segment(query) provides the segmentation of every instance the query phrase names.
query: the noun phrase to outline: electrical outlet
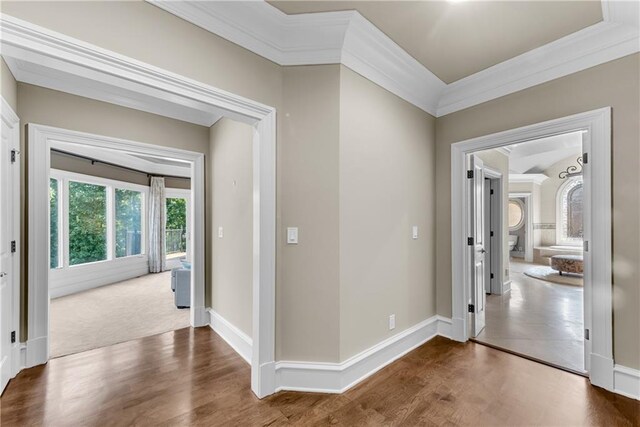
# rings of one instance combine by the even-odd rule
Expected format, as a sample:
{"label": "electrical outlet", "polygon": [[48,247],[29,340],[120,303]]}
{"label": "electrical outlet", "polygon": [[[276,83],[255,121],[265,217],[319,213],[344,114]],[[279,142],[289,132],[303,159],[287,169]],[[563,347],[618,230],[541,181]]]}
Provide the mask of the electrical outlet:
{"label": "electrical outlet", "polygon": [[395,314],[391,314],[389,317],[389,330],[391,330],[395,329]]}

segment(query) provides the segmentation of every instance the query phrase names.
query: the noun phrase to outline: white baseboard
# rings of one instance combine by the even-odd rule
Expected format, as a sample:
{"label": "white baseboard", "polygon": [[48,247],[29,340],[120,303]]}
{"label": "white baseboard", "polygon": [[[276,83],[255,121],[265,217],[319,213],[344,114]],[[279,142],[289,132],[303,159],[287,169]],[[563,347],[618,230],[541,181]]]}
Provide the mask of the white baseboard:
{"label": "white baseboard", "polygon": [[506,280],[502,285],[502,294],[504,294],[510,291],[511,290],[511,286],[512,280]]}
{"label": "white baseboard", "polygon": [[251,364],[252,356],[252,338],[247,335],[212,309],[207,309],[210,316],[210,320],[209,324],[211,328],[231,346],[247,363]]}
{"label": "white baseboard", "polygon": [[25,347],[24,367],[28,368],[47,363],[48,359],[48,337],[40,337],[28,340]]}
{"label": "white baseboard", "polygon": [[438,335],[451,339],[452,329],[452,320],[449,318],[444,317],[439,315],[436,316],[436,317],[438,321],[437,325],[438,327]]}
{"label": "white baseboard", "polygon": [[619,365],[614,365],[613,374],[614,392],[640,401],[640,370],[637,370]]}
{"label": "white baseboard", "polygon": [[56,298],[103,286],[138,277],[149,274],[148,261],[146,256],[139,256],[76,266],[69,268],[52,270],[50,276],[50,283],[49,292],[50,298]]}
{"label": "white baseboard", "polygon": [[381,342],[341,363],[325,363],[284,361],[276,362],[276,391],[285,390],[330,393],[342,393],[394,361],[443,332],[443,334],[450,333],[451,325],[450,321],[440,316],[434,316],[388,339]]}

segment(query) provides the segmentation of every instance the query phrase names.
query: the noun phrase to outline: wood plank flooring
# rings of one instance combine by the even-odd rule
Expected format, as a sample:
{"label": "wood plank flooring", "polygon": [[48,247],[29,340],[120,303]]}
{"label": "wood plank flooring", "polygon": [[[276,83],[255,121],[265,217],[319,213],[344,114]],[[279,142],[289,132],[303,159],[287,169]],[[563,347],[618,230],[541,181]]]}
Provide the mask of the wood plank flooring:
{"label": "wood plank flooring", "polygon": [[137,425],[170,426],[195,425],[376,425],[539,425],[552,426],[585,425],[640,425],[640,402],[590,386],[584,378],[474,343],[462,344],[438,337],[390,365],[342,395],[283,392],[259,401],[250,391],[250,368],[224,341],[208,328],[188,328],[51,360],[47,365],[25,370],[12,380],[1,399],[1,425],[104,426]]}

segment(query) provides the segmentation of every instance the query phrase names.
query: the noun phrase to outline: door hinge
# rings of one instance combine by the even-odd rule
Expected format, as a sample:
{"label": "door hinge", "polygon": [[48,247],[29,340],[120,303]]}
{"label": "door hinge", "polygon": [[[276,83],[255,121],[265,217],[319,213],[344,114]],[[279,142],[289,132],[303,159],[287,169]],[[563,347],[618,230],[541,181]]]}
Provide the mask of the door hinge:
{"label": "door hinge", "polygon": [[490,273],[490,278],[493,279],[494,279],[494,274],[492,273]]}
{"label": "door hinge", "polygon": [[475,308],[474,304],[469,304],[468,307],[468,312],[471,313],[475,313]]}
{"label": "door hinge", "polygon": [[492,231],[490,231],[490,237],[493,237],[494,236],[494,232]]}
{"label": "door hinge", "polygon": [[494,190],[492,189],[490,189],[490,195],[494,195]]}
{"label": "door hinge", "polygon": [[583,248],[584,252],[588,252],[589,250],[589,246],[588,241],[584,241],[583,244]]}
{"label": "door hinge", "polygon": [[12,241],[11,242],[11,253],[15,253],[16,251],[16,241],[14,240]]}
{"label": "door hinge", "polygon": [[474,244],[474,238],[472,237],[468,237],[468,241],[467,242],[469,246],[475,245]]}
{"label": "door hinge", "polygon": [[467,178],[470,179],[474,178],[474,171],[472,170],[468,170],[467,173]]}
{"label": "door hinge", "polygon": [[583,164],[588,164],[588,153],[583,153],[582,160]]}
{"label": "door hinge", "polygon": [[16,333],[17,332],[13,331],[11,333],[11,343],[15,343],[16,341]]}
{"label": "door hinge", "polygon": [[14,149],[12,149],[10,155],[10,160],[12,164],[16,162],[16,159],[18,153],[19,155],[19,151]]}
{"label": "door hinge", "polygon": [[585,340],[589,340],[590,338],[590,336],[589,329],[585,329],[584,332],[584,336]]}

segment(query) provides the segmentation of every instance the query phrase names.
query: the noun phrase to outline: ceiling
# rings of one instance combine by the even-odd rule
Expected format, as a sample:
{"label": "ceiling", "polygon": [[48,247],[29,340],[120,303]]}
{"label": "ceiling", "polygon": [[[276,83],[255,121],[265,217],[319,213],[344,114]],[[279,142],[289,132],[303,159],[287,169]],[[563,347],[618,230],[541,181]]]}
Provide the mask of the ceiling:
{"label": "ceiling", "polygon": [[516,144],[506,147],[509,152],[509,168],[511,173],[526,174],[533,174],[542,173],[554,164],[563,159],[573,156],[577,157],[580,156],[582,149],[582,131],[575,132],[544,138],[524,143]]}
{"label": "ceiling", "polygon": [[293,14],[345,10],[356,10],[382,31],[445,83],[450,83],[497,64],[599,22],[603,19],[600,1],[461,1],[455,2],[441,1],[269,1],[272,5],[288,14]]}

